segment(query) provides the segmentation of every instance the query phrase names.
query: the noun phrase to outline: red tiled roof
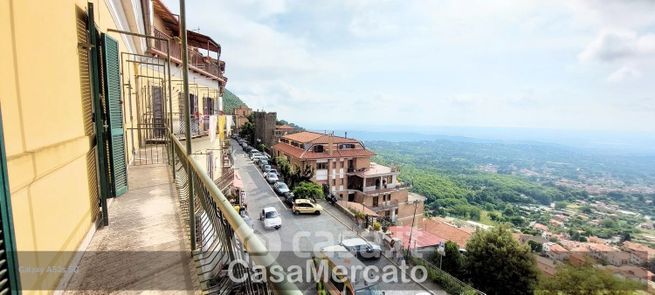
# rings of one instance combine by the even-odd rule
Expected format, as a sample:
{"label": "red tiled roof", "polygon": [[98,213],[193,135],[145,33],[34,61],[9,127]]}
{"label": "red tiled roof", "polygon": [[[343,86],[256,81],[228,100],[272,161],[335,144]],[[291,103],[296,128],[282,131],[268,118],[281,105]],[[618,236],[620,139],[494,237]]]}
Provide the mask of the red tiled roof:
{"label": "red tiled roof", "polygon": [[393,226],[389,227],[392,237],[402,239],[403,247],[408,248],[409,244],[409,237],[411,232],[412,238],[411,236],[412,241],[411,246],[413,247],[420,248],[438,245],[438,244],[443,241],[445,242],[447,240],[439,236],[426,231],[415,228],[411,231],[411,226]]}
{"label": "red tiled roof", "polygon": [[355,139],[351,139],[343,137],[320,133],[307,131],[300,132],[283,136],[283,138],[303,143],[310,143],[308,142],[317,143],[327,143],[331,141],[334,143],[358,143],[359,141]]}
{"label": "red tiled roof", "polygon": [[471,237],[471,233],[466,230],[457,227],[438,220],[432,219],[426,219],[424,222],[424,230],[428,232],[439,236],[456,243],[461,247],[465,247],[466,244]]}
{"label": "red tiled roof", "polygon": [[299,142],[304,143],[310,142],[323,136],[325,134],[323,134],[312,132],[302,131],[304,132],[300,132],[283,136],[283,138]]}
{"label": "red tiled roof", "polygon": [[327,151],[322,153],[318,153],[311,151],[307,151],[301,148],[292,146],[288,144],[282,143],[276,143],[272,148],[277,151],[281,152],[292,157],[302,159],[316,159],[327,158],[350,157],[370,157],[374,155],[374,153],[368,150],[364,149],[335,150],[331,156]]}

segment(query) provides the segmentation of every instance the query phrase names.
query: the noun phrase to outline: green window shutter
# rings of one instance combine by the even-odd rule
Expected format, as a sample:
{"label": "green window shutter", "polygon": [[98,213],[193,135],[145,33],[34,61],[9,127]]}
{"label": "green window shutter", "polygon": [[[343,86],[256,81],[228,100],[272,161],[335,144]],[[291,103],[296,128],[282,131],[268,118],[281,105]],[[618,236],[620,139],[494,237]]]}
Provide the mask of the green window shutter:
{"label": "green window shutter", "polygon": [[2,123],[2,116],[0,111],[0,204],[0,294],[20,294],[20,280],[18,272],[18,262],[16,252],[12,213],[6,161],[6,153],[4,145],[4,137]]}
{"label": "green window shutter", "polygon": [[119,50],[117,41],[103,33],[103,49],[105,96],[105,103],[108,127],[108,136],[110,167],[110,180],[114,196],[119,196],[127,192],[128,187],[125,154],[125,147],[122,110],[121,95],[121,83],[119,63]]}
{"label": "green window shutter", "polygon": [[88,2],[88,15],[87,22],[88,38],[90,45],[89,59],[92,97],[93,103],[93,117],[95,136],[95,145],[97,177],[99,186],[100,206],[102,210],[102,224],[106,226],[109,224],[107,198],[111,195],[111,191],[109,181],[109,174],[108,159],[105,136],[104,109],[102,99],[104,86],[102,84],[102,73],[99,35],[94,20],[94,3]]}

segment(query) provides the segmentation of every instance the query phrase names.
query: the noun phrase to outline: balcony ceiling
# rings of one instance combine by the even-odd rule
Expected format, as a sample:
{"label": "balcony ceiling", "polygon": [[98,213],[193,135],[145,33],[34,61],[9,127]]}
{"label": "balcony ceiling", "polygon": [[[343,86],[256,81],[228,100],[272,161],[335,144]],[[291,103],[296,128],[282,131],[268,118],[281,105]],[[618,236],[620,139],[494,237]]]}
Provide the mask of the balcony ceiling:
{"label": "balcony ceiling", "polygon": [[[166,27],[172,31],[174,36],[179,37],[179,22],[177,16],[170,11],[162,2],[161,0],[153,0],[153,8],[155,16],[159,17],[166,26]],[[189,46],[200,48],[219,53],[221,53],[221,46],[209,36],[196,32],[187,30],[187,41]]]}

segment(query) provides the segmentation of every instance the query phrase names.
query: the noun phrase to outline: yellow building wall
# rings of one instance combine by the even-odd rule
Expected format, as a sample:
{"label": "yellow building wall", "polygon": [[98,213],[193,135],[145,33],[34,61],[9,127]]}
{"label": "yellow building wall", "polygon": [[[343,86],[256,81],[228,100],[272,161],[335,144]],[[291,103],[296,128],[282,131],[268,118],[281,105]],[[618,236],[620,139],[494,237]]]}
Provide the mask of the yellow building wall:
{"label": "yellow building wall", "polygon": [[[68,254],[48,255],[21,254],[19,258],[21,266],[67,265],[72,253],[79,248],[85,236],[94,225],[97,213],[94,160],[91,153],[92,131],[89,127],[88,99],[82,81],[85,74],[81,69],[77,30],[78,22],[77,14],[86,12],[86,1],[0,0],[0,36],[4,37],[0,45],[0,103],[2,109],[16,240],[18,251],[69,251]],[[53,290],[58,283],[60,275],[31,277],[21,273],[22,286],[26,290]],[[96,0],[96,21],[103,32],[109,27],[116,28],[105,1]],[[126,49],[121,38],[117,38],[122,49]]]}

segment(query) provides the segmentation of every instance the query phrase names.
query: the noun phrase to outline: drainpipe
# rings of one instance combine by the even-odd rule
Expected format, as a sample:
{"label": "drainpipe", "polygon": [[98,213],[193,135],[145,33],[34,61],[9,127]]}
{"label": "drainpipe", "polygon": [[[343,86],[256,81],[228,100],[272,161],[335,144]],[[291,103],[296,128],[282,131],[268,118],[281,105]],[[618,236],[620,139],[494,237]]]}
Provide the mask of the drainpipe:
{"label": "drainpipe", "polygon": [[[180,19],[179,34],[182,40],[182,61],[183,83],[183,90],[185,99],[184,108],[185,113],[186,151],[190,159],[192,151],[191,142],[190,108],[188,66],[188,58],[187,35],[186,23],[185,0],[180,0]],[[194,194],[193,185],[192,171],[191,167],[187,167],[187,178],[189,190],[189,223],[191,246],[192,251],[196,249],[195,224]]]}

